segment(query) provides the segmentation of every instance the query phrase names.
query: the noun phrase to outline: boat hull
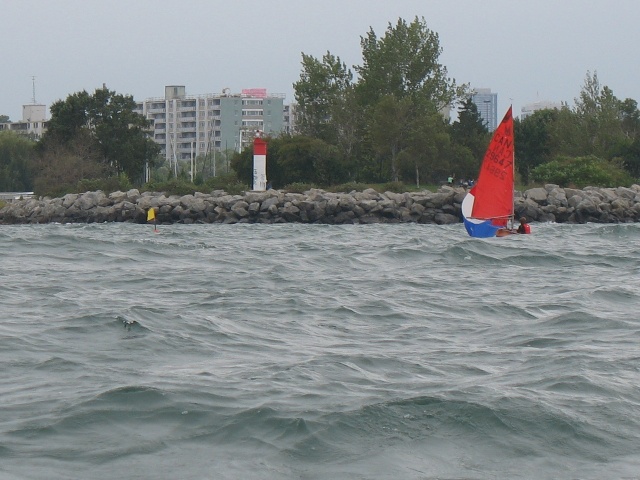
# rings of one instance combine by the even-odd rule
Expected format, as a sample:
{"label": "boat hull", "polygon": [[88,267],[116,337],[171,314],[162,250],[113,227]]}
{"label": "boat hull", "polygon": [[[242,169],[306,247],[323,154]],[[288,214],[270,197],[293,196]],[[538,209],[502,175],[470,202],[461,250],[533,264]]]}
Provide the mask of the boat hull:
{"label": "boat hull", "polygon": [[501,225],[497,225],[491,220],[482,220],[470,218],[475,198],[471,192],[468,192],[463,201],[461,207],[464,225],[467,232],[471,237],[480,238],[484,238],[495,237],[498,231],[505,226]]}

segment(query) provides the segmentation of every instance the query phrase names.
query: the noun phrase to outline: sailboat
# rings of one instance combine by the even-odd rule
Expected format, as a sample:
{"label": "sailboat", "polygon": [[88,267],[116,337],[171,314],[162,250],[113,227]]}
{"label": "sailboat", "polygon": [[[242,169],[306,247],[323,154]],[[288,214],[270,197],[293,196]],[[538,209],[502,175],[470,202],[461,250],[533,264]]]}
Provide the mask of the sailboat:
{"label": "sailboat", "polygon": [[485,238],[499,236],[504,232],[511,232],[505,228],[513,222],[514,212],[514,140],[512,108],[511,106],[495,131],[487,149],[481,166],[476,184],[472,187],[463,200],[461,207],[465,227],[470,237]]}

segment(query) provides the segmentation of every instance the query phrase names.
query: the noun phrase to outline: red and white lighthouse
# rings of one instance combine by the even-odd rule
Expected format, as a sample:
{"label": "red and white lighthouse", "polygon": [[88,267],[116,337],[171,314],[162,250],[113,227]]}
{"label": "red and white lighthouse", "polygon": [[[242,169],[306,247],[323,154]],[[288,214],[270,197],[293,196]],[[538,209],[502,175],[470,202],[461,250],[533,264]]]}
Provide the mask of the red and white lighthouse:
{"label": "red and white lighthouse", "polygon": [[253,172],[253,191],[266,191],[267,187],[266,162],[267,142],[258,136],[254,139]]}

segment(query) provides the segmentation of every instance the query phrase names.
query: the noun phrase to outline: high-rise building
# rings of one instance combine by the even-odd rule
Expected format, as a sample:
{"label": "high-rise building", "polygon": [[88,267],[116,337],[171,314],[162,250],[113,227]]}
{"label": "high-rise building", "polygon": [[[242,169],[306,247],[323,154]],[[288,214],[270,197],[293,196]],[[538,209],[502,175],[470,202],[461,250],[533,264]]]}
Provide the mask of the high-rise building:
{"label": "high-rise building", "polygon": [[137,104],[136,112],[153,121],[153,140],[160,146],[162,155],[170,162],[189,159],[215,151],[238,151],[250,144],[256,132],[260,131],[267,135],[276,135],[285,130],[284,117],[284,94],[268,94],[265,88],[247,89],[237,94],[231,94],[227,88],[218,94],[186,95],[185,86],[165,86],[165,96],[161,98],[149,98]]}
{"label": "high-rise building", "polygon": [[497,93],[492,93],[490,88],[479,88],[472,91],[472,101],[476,106],[479,114],[485,123],[489,132],[493,132],[497,127],[498,122],[497,101]]}

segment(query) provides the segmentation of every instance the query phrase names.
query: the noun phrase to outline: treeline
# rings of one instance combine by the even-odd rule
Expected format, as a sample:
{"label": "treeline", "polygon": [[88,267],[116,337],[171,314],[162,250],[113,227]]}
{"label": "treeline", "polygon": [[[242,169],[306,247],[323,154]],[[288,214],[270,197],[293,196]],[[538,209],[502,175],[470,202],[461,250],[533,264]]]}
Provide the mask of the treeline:
{"label": "treeline", "polygon": [[[394,25],[389,24],[384,36],[378,37],[372,29],[361,40],[363,64],[354,66],[355,74],[336,56],[328,52],[320,59],[303,53],[301,78],[293,85],[295,89],[298,137],[274,139],[269,146],[268,178],[277,186],[295,181],[320,184],[349,181],[372,182],[438,183],[453,173],[459,179],[475,178],[490,137],[471,99],[469,86],[458,86],[439,62],[441,50],[437,34],[428,29],[424,19],[416,19],[410,24],[401,19]],[[515,124],[515,162],[520,183],[556,183],[562,186],[621,186],[633,184],[640,175],[640,116],[635,99],[618,100],[609,87],[601,86],[595,73],[587,72],[585,82],[573,108],[541,111]],[[246,182],[250,181],[250,151],[238,159],[232,164]],[[461,106],[456,122],[450,123],[442,114],[449,105]]]}
{"label": "treeline", "polygon": [[517,167],[523,182],[552,183],[562,186],[627,186],[637,181],[640,176],[640,112],[636,101],[628,98],[624,100],[617,99],[609,87],[600,85],[597,74],[587,72],[585,82],[573,108],[566,106],[558,110],[547,110],[539,111],[514,125]]}
{"label": "treeline", "polygon": [[[379,37],[372,29],[361,38],[362,63],[351,68],[329,51],[319,59],[303,53],[299,80],[294,83],[296,134],[268,138],[267,177],[275,189],[297,184],[324,187],[339,184],[438,184],[451,175],[459,179],[472,179],[476,176],[490,136],[472,100],[469,85],[457,85],[439,60],[442,51],[437,34],[428,28],[423,17],[409,23],[400,19]],[[53,104],[47,132],[38,143],[9,132],[0,132],[0,191],[32,191],[45,196],[92,189],[122,189],[143,184],[145,168],[151,173],[152,187],[192,188],[194,184],[236,190],[252,185],[252,148],[239,153],[229,151],[196,158],[194,172],[187,163],[168,165],[158,154],[159,148],[149,136],[150,123],[136,112],[133,97],[119,94],[103,87],[91,95],[83,91]],[[596,73],[588,73],[574,107],[540,111],[515,124],[515,160],[519,183],[554,183],[564,187],[631,185],[640,177],[640,113],[635,99],[618,100],[610,88],[599,83]],[[448,113],[452,107],[458,110],[456,120],[450,123]]]}
{"label": "treeline", "polygon": [[33,191],[45,195],[53,195],[67,193],[88,184],[103,184],[107,187],[118,187],[121,183],[129,186],[129,178],[139,181],[147,165],[153,167],[157,160],[159,148],[148,135],[149,123],[143,116],[134,112],[136,105],[131,96],[117,94],[104,86],[91,95],[84,91],[73,94],[62,100],[56,102],[50,107],[51,115],[46,132],[40,140],[36,141],[7,132],[0,133],[0,191]]}

